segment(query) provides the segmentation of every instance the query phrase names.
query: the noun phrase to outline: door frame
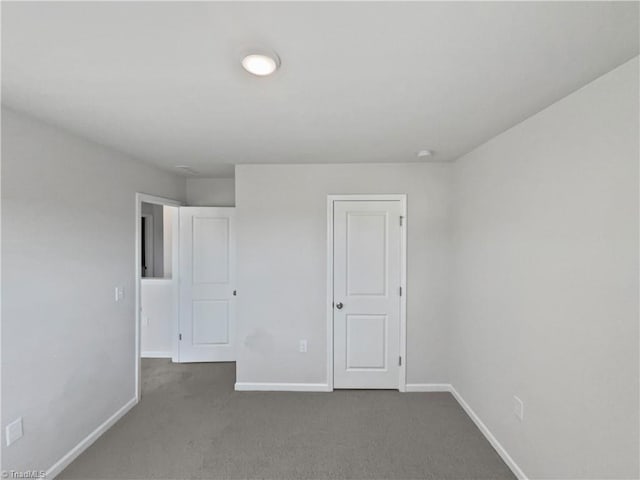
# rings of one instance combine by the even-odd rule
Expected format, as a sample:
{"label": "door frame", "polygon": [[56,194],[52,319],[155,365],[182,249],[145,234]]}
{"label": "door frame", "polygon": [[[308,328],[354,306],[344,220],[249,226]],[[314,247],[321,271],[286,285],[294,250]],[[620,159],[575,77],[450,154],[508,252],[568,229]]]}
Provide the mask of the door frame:
{"label": "door frame", "polygon": [[[136,401],[139,401],[141,396],[141,381],[140,377],[141,365],[141,245],[141,230],[142,202],[166,206],[179,207],[184,203],[172,199],[136,192],[135,195],[135,241],[134,245],[135,259],[135,375],[135,389]],[[177,272],[179,247],[178,228],[179,222],[177,218],[173,223],[172,228],[172,276],[174,304],[173,321],[173,330],[177,331],[177,323],[178,293],[177,289],[178,281],[178,270]],[[172,340],[172,354],[174,357],[177,347],[177,337]]]}
{"label": "door frame", "polygon": [[400,232],[400,247],[401,251],[400,268],[400,285],[402,292],[400,299],[400,344],[399,349],[402,360],[399,371],[398,391],[406,392],[406,369],[407,365],[406,352],[406,319],[408,290],[407,285],[407,230],[408,226],[407,211],[407,194],[329,194],[327,198],[327,281],[326,304],[327,336],[327,383],[330,391],[334,390],[334,321],[333,317],[334,311],[333,303],[334,257],[334,202],[339,201],[400,201],[403,220],[403,227]]}

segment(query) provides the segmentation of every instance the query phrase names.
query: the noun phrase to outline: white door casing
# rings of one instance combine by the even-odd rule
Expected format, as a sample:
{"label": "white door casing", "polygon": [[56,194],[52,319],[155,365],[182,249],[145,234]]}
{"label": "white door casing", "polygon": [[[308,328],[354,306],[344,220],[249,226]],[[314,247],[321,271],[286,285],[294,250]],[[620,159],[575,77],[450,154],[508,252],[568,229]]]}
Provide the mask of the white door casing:
{"label": "white door casing", "polygon": [[401,324],[401,300],[403,280],[403,232],[404,202],[397,200],[334,200],[333,205],[333,382],[334,388],[353,388],[404,389],[400,357],[404,346]]}
{"label": "white door casing", "polygon": [[235,361],[235,226],[234,221],[235,209],[231,207],[180,207],[180,277],[179,362],[200,362]]}

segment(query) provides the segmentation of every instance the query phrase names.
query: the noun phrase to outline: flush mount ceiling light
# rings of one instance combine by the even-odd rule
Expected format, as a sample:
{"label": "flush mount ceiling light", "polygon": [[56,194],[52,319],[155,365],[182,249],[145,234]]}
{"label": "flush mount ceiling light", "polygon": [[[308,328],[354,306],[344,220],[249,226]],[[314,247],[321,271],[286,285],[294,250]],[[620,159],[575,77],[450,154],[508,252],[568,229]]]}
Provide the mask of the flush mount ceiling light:
{"label": "flush mount ceiling light", "polygon": [[433,151],[424,149],[426,150],[421,150],[418,152],[417,153],[418,158],[424,158],[429,157],[433,155]]}
{"label": "flush mount ceiling light", "polygon": [[256,52],[246,55],[242,60],[242,65],[245,70],[254,75],[259,76],[267,76],[275,72],[280,66],[280,60],[277,54],[264,52]]}

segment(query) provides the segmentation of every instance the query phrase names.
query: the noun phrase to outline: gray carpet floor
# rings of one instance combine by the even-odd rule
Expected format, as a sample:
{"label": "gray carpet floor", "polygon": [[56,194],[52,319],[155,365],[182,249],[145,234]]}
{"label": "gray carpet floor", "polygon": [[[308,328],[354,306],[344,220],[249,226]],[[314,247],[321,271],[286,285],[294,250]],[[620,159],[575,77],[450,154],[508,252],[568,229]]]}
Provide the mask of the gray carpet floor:
{"label": "gray carpet floor", "polygon": [[250,478],[289,479],[511,479],[515,477],[450,394],[446,393],[400,393],[396,391],[339,390],[332,393],[260,392],[234,392],[235,364],[174,364],[164,359],[144,359],[142,368],[143,390],[141,402],[135,407],[60,474],[59,479],[246,479]]}

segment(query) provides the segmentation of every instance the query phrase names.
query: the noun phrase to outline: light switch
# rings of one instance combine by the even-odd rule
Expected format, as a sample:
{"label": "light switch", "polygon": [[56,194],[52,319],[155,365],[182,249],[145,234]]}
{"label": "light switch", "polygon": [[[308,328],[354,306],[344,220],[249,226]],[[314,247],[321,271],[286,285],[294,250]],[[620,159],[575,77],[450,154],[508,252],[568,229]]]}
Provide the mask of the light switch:
{"label": "light switch", "polygon": [[123,300],[124,298],[124,287],[120,286],[116,286],[118,287],[115,287],[115,302],[119,302]]}

